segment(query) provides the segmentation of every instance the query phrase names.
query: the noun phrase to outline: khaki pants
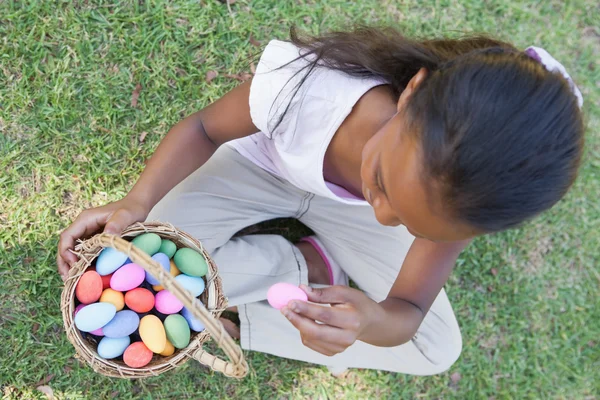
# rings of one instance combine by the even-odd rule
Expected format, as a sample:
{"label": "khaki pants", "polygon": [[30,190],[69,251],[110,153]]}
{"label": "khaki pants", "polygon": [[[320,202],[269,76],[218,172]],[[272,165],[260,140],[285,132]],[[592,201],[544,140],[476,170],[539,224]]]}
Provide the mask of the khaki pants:
{"label": "khaki pants", "polygon": [[241,325],[241,343],[243,348],[301,361],[337,367],[378,369],[417,375],[430,375],[446,371],[459,357],[462,343],[458,325],[445,292],[441,291],[413,339],[406,344],[389,348],[373,346],[359,341],[342,353],[329,358],[302,345],[299,333],[276,309],[271,308],[265,300],[269,287],[275,283],[307,284],[307,268],[302,253],[291,243],[279,235],[250,235],[232,239],[233,235],[245,227],[270,219],[286,217],[296,218],[313,230],[337,264],[374,301],[384,300],[397,276],[413,239],[404,227],[386,227],[378,224],[371,207],[344,204],[303,191],[252,163],[228,146],[222,146],[207,163],[172,190],[151,212],[148,219],[169,222],[199,239],[216,261],[230,306],[238,306]]}

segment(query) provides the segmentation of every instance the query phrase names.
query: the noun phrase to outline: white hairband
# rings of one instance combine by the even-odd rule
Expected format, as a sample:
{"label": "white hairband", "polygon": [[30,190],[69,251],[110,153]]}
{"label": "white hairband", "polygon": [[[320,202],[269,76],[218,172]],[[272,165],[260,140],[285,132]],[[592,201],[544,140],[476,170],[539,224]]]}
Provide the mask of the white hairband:
{"label": "white hairband", "polygon": [[525,49],[525,54],[542,64],[548,71],[555,72],[560,72],[561,74],[568,82],[572,92],[577,98],[579,108],[581,108],[583,104],[583,97],[580,90],[575,84],[563,65],[542,48],[532,46]]}

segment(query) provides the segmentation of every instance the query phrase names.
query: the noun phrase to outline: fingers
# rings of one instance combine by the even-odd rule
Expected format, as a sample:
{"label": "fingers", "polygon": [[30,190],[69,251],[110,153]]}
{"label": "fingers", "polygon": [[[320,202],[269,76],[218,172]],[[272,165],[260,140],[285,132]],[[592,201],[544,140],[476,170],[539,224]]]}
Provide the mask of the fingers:
{"label": "fingers", "polygon": [[60,234],[59,249],[59,253],[63,259],[68,263],[76,262],[76,258],[74,254],[70,253],[68,250],[74,248],[75,242],[77,239],[86,237],[98,231],[102,226],[104,221],[92,212],[91,210],[86,210],[80,214],[72,224],[64,231]]}
{"label": "fingers", "polygon": [[315,323],[315,321],[302,315],[296,313],[285,306],[282,311],[286,318],[299,330],[302,337],[310,341],[319,341],[335,343],[348,336],[344,330],[333,326]]}
{"label": "fingers", "polygon": [[333,356],[342,352],[346,349],[345,348],[334,343],[329,343],[315,342],[307,341],[303,340],[303,344],[307,347],[329,357]]}
{"label": "fingers", "polygon": [[64,260],[60,254],[59,255],[58,253],[57,258],[58,271],[60,275],[62,280],[65,281],[68,275],[69,267],[69,266]]}
{"label": "fingers", "polygon": [[81,213],[71,225],[60,234],[60,238],[58,246],[57,262],[58,270],[63,280],[65,280],[69,271],[70,265],[76,262],[77,258],[70,250],[74,249],[76,240],[81,238],[85,238],[90,236],[99,230],[104,225],[109,212],[104,212],[97,210],[86,210]]}
{"label": "fingers", "polygon": [[339,328],[323,324],[318,324],[315,321],[294,312],[285,306],[281,311],[292,324],[300,333],[304,344],[312,348],[312,346],[324,346],[330,349],[337,349],[342,351],[354,342],[354,338],[351,337],[351,333]]}
{"label": "fingers", "polygon": [[307,294],[308,300],[315,303],[328,304],[351,303],[356,296],[357,293],[362,294],[361,292],[349,287],[340,285],[321,288],[313,288],[302,284],[301,287]]}
{"label": "fingers", "polygon": [[356,313],[344,308],[341,306],[335,308],[299,301],[291,301],[287,306],[295,313],[315,321],[319,321],[325,324],[336,327],[346,329],[358,329],[360,326],[360,322],[356,316]]}

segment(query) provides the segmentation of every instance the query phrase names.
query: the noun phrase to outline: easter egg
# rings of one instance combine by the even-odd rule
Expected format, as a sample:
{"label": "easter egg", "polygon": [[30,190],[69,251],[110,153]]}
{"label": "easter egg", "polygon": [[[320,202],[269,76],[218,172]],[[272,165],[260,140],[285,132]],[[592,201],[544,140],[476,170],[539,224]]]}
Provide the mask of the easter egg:
{"label": "easter egg", "polygon": [[159,253],[163,253],[167,255],[168,258],[172,258],[175,253],[176,253],[177,249],[176,244],[171,241],[167,239],[163,239],[162,238],[160,247],[158,251]]}
{"label": "easter egg", "polygon": [[164,351],[166,346],[166,340],[167,340],[164,326],[160,319],[153,315],[145,315],[140,322],[139,333],[144,344],[154,353],[160,353]]}
{"label": "easter egg", "polygon": [[105,248],[99,255],[96,261],[96,272],[101,275],[108,275],[115,271],[124,264],[128,257],[125,253],[120,252],[113,248]]}
{"label": "easter egg", "polygon": [[187,290],[191,293],[193,297],[197,297],[204,291],[205,287],[205,283],[202,277],[195,277],[189,276],[185,274],[181,274],[174,278],[183,288]]}
{"label": "easter egg", "polygon": [[84,332],[90,332],[103,327],[112,320],[116,313],[116,309],[114,305],[110,303],[92,303],[80,309],[75,316],[74,319],[75,324],[78,329]]}
{"label": "easter egg", "polygon": [[98,354],[105,359],[110,359],[118,357],[122,355],[126,349],[130,344],[130,339],[127,335],[126,337],[117,338],[113,338],[105,337],[99,342],[97,349]]}
{"label": "easter egg", "polygon": [[271,306],[277,309],[281,309],[284,307],[292,300],[308,301],[307,294],[303,290],[296,286],[288,283],[277,283],[270,287],[267,293],[267,300]]}
{"label": "easter egg", "polygon": [[110,280],[112,277],[112,272],[111,274],[102,276],[101,274],[102,284],[102,286],[103,290],[104,290],[110,287]]}
{"label": "easter egg", "polygon": [[74,310],[73,317],[75,317],[75,316],[82,308],[86,306],[86,304],[79,304]]}
{"label": "easter egg", "polygon": [[176,348],[180,349],[184,348],[189,344],[191,335],[189,326],[187,322],[184,317],[179,314],[172,314],[165,319],[164,324],[165,329],[167,338],[172,344]]}
{"label": "easter egg", "polygon": [[111,279],[110,285],[112,289],[119,291],[127,291],[137,287],[144,281],[145,277],[145,272],[143,268],[134,263],[130,263],[123,266],[116,271],[114,273]]}
{"label": "easter egg", "polygon": [[134,245],[146,253],[151,256],[157,253],[161,245],[161,240],[160,236],[154,233],[145,233],[136,237],[132,240],[132,244]]}
{"label": "easter egg", "polygon": [[124,297],[122,293],[113,289],[109,288],[103,291],[101,296],[99,300],[101,302],[107,302],[112,304],[116,307],[117,311],[123,310],[124,306]]}
{"label": "easter egg", "polygon": [[96,336],[104,336],[103,329],[104,328],[99,328],[95,330],[90,332],[89,333]]}
{"label": "easter egg", "polygon": [[80,278],[77,284],[75,291],[76,296],[79,301],[84,304],[90,304],[96,302],[100,297],[102,293],[102,280],[100,276],[97,272],[93,271],[86,271]]}
{"label": "easter egg", "polygon": [[[169,258],[166,254],[162,253],[156,253],[156,254],[152,256],[152,259],[158,262],[162,267],[162,268],[168,272],[170,272],[170,262]],[[146,278],[146,281],[152,285],[157,285],[161,282],[158,279],[148,272],[146,270],[145,274]]]}
{"label": "easter egg", "polygon": [[181,272],[173,260],[170,260],[170,272],[173,277],[177,276],[182,273]]}
{"label": "easter egg", "polygon": [[[181,274],[181,272],[177,267],[173,260],[170,260],[170,272],[171,276],[175,277]],[[152,287],[154,291],[158,292],[164,289],[165,288],[161,285],[153,285]]]}
{"label": "easter egg", "polygon": [[175,350],[174,346],[167,340],[166,341],[166,345],[164,350],[160,353],[159,354],[163,356],[169,356],[173,354]]}
{"label": "easter egg", "polygon": [[136,288],[132,290],[127,292],[124,297],[125,304],[132,310],[139,313],[144,313],[150,311],[154,306],[155,301],[153,293],[149,290],[144,288]]}
{"label": "easter egg", "polygon": [[191,276],[201,277],[207,274],[208,269],[208,265],[205,259],[201,254],[194,250],[189,248],[180,248],[176,253],[173,259],[176,265],[181,272]]}
{"label": "easter egg", "polygon": [[134,311],[128,310],[123,310],[116,313],[112,320],[107,323],[103,328],[104,335],[107,337],[112,337],[112,338],[128,336],[136,331],[140,323],[139,316]]}
{"label": "easter egg", "polygon": [[143,342],[134,342],[126,348],[123,354],[123,360],[126,365],[132,368],[140,368],[145,366],[151,361],[153,356],[153,352],[146,347]]}
{"label": "easter egg", "polygon": [[158,312],[165,314],[173,314],[179,312],[183,308],[183,304],[170,292],[166,290],[162,290],[156,294],[155,299],[155,307]]}
{"label": "easter egg", "polygon": [[181,310],[181,314],[185,319],[189,325],[190,329],[196,332],[200,332],[204,330],[206,328],[205,327],[201,321],[194,317],[190,311],[185,307]]}

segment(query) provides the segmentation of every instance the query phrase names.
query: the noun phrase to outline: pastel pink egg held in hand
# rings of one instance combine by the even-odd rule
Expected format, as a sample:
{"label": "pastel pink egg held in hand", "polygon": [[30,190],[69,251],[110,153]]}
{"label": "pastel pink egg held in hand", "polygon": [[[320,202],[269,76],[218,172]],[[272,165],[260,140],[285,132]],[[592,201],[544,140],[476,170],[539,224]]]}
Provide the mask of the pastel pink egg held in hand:
{"label": "pastel pink egg held in hand", "polygon": [[284,307],[292,300],[308,301],[307,294],[303,290],[296,286],[288,283],[277,283],[272,286],[268,291],[267,296],[268,301],[271,306],[277,309],[281,309]]}

